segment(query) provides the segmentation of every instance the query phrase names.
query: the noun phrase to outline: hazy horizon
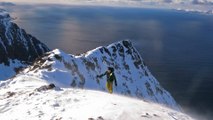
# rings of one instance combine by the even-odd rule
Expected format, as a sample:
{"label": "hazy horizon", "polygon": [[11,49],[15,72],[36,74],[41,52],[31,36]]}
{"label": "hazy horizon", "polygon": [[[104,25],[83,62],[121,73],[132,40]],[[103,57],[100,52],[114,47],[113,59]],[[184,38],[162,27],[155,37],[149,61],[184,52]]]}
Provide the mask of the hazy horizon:
{"label": "hazy horizon", "polygon": [[209,14],[213,14],[213,0],[204,0],[206,1],[200,0],[154,0],[156,1],[150,0],[107,0],[50,0],[52,1],[46,0],[10,0],[4,1],[6,0],[0,0],[0,2],[4,2],[8,3],[11,2],[17,4],[52,4],[71,5],[84,5],[101,6],[128,7],[150,8],[172,9],[188,11],[205,13]]}

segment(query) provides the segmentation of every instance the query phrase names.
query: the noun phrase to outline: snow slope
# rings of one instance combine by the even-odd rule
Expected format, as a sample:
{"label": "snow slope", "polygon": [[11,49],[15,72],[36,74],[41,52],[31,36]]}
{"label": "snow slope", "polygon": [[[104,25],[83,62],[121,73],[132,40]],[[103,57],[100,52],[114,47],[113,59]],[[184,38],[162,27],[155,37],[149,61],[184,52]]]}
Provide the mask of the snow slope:
{"label": "snow slope", "polygon": [[31,76],[25,75],[19,75],[14,78],[0,83],[0,120],[16,120],[14,119],[22,120],[80,120],[193,120],[192,118],[184,114],[165,107],[160,105],[135,99],[125,97],[106,93],[97,91],[79,89],[67,88],[59,88],[57,87],[53,90],[44,91],[38,92],[34,90],[42,85],[47,85],[46,80],[39,79]]}
{"label": "snow slope", "polygon": [[107,70],[107,67],[114,67],[118,85],[116,88],[114,85],[114,92],[125,95],[139,98],[148,101],[152,101],[157,103],[166,105],[174,109],[178,110],[180,109],[179,105],[175,102],[174,98],[162,87],[156,79],[150,72],[147,67],[144,63],[138,51],[134,47],[130,41],[124,40],[110,45],[105,47],[102,46],[88,52],[79,56],[69,55],[58,49],[52,51],[47,53],[43,56],[39,58],[35,61],[33,65],[24,70],[23,73],[28,75],[38,77],[36,78],[44,79],[49,82],[54,83],[59,86],[68,87],[73,87],[90,89],[97,90],[107,91],[105,87],[106,81],[106,77],[104,77],[99,79],[95,77],[103,73]]}
{"label": "snow slope", "polygon": [[26,65],[22,63],[18,60],[10,60],[9,62],[10,66],[8,66],[4,64],[0,64],[0,71],[1,69],[0,77],[0,81],[5,80],[14,76],[18,73],[18,69],[25,67],[26,67]]}

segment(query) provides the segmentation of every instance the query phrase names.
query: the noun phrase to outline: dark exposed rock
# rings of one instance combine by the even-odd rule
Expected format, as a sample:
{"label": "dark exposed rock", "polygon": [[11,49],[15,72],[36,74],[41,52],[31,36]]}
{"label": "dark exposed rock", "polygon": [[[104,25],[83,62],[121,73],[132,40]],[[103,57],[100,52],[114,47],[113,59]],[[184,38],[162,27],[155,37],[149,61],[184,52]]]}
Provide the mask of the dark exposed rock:
{"label": "dark exposed rock", "polygon": [[17,93],[14,92],[10,92],[10,91],[6,93],[7,95],[7,97],[5,98],[9,98],[15,95]]}
{"label": "dark exposed rock", "polygon": [[59,55],[55,54],[54,56],[57,60],[61,61],[62,59],[63,58]]}
{"label": "dark exposed rock", "polygon": [[145,84],[147,89],[148,94],[151,96],[155,95],[154,94],[154,92],[152,91],[150,83],[146,82]]}
{"label": "dark exposed rock", "polygon": [[50,90],[55,88],[55,86],[52,82],[51,84],[42,86],[38,88],[37,88],[34,90],[40,92]]}
{"label": "dark exposed rock", "polygon": [[10,21],[11,18],[10,18],[9,14],[1,14],[2,11],[0,11],[0,57],[0,64],[2,64],[2,63],[8,66],[9,66],[9,60],[17,60],[29,63],[34,61],[35,59],[43,54],[48,51],[49,51],[48,47],[44,44],[31,35],[25,32],[26,31],[22,29],[17,26],[18,25]]}
{"label": "dark exposed rock", "polygon": [[21,73],[22,70],[24,70],[24,67],[21,66],[19,67],[14,68],[14,70],[16,73],[17,74]]}
{"label": "dark exposed rock", "polygon": [[48,85],[44,85],[40,87],[35,89],[34,92],[30,93],[29,96],[34,95],[36,91],[37,92],[40,92],[54,89],[56,87],[55,84],[52,83]]}
{"label": "dark exposed rock", "polygon": [[95,64],[89,61],[90,60],[83,59],[84,64],[86,64],[87,70],[93,70],[94,72],[95,68]]}
{"label": "dark exposed rock", "polygon": [[70,85],[72,87],[76,87],[76,81],[74,79]]}

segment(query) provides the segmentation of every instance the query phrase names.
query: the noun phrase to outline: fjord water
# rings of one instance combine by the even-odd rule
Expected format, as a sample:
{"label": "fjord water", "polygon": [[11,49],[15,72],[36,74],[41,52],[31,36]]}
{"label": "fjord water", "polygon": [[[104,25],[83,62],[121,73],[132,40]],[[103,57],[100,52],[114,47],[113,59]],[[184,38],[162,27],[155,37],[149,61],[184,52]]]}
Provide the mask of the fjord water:
{"label": "fjord water", "polygon": [[68,53],[75,54],[83,53],[96,47],[106,45],[119,40],[127,39],[131,39],[135,47],[138,49],[150,70],[159,81],[163,87],[169,91],[186,112],[192,112],[200,114],[204,116],[211,116],[213,113],[213,60],[213,15],[208,15],[196,13],[188,13],[172,10],[152,9],[130,8],[100,7],[49,5],[19,5],[7,8],[11,13],[12,17],[16,18],[15,22],[20,26],[46,44],[51,48],[60,48]]}

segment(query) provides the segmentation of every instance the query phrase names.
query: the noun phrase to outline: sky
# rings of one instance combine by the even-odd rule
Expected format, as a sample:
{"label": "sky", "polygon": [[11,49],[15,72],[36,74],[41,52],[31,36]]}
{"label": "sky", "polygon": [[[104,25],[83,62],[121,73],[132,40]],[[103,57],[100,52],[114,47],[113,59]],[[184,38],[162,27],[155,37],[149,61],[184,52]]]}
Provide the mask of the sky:
{"label": "sky", "polygon": [[52,1],[48,0],[0,0],[0,2],[22,2],[35,3],[59,3],[68,1],[70,0],[50,0]]}
{"label": "sky", "polygon": [[103,3],[107,2],[105,3],[109,2],[110,4],[111,2],[116,3],[136,3],[134,2],[138,3],[143,2],[160,3],[171,3],[169,4],[174,3],[174,4],[181,3],[185,3],[200,4],[204,4],[213,5],[213,0],[0,0],[0,2],[4,1],[9,2],[22,2],[39,3],[69,3],[71,4],[77,2],[89,2],[91,3],[96,2],[100,3],[105,2]]}

